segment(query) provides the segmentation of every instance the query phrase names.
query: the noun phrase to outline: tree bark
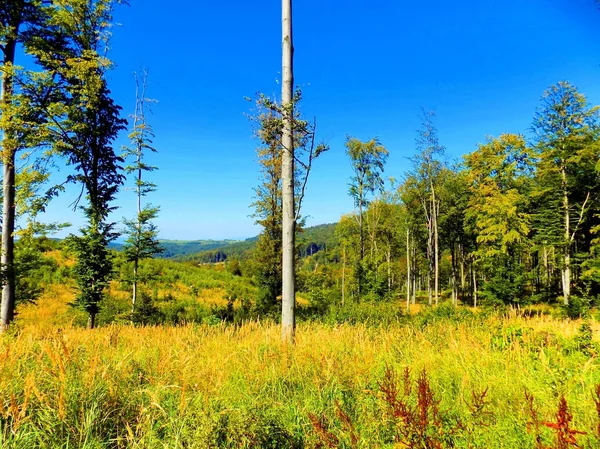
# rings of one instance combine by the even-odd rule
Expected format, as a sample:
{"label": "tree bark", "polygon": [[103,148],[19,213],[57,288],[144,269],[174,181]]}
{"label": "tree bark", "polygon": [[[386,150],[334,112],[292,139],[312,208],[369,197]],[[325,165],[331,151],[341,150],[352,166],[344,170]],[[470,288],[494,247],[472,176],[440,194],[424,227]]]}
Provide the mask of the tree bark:
{"label": "tree bark", "polygon": [[407,270],[406,293],[406,307],[408,313],[410,310],[411,286],[411,279],[410,246],[410,231],[407,226],[406,235],[406,260]]}
{"label": "tree bark", "polygon": [[431,187],[432,191],[432,205],[433,207],[432,214],[434,238],[434,292],[435,304],[438,305],[439,301],[439,240],[438,225],[437,221],[438,217],[438,206],[434,188],[433,184]]}
{"label": "tree bark", "polygon": [[569,200],[567,188],[566,172],[564,167],[562,167],[561,172],[563,196],[564,222],[564,237],[565,239],[563,253],[562,283],[563,291],[563,303],[565,306],[569,304],[570,294],[571,275],[570,266],[571,253],[570,248],[571,243],[570,228]]}
{"label": "tree bark", "polygon": [[474,266],[472,262],[471,268],[472,272],[473,290],[473,303],[475,308],[477,308],[478,299],[477,280],[476,271]]}
{"label": "tree bark", "polygon": [[[2,150],[3,174],[3,192],[2,235],[0,264],[5,273],[5,282],[2,289],[2,300],[0,310],[0,332],[6,330],[14,318],[15,300],[14,242],[15,214],[15,142],[11,141],[10,135],[6,131],[3,133]],[[4,69],[2,76],[2,85],[0,95],[0,102],[7,103],[12,102],[13,88],[12,74]],[[15,60],[16,44],[16,39],[8,39],[5,45],[3,67],[12,66]]]}
{"label": "tree bark", "polygon": [[294,153],[293,130],[293,45],[292,22],[292,0],[282,0],[282,93],[283,125],[282,143],[283,147],[282,162],[282,199],[283,205],[282,238],[282,338],[285,343],[293,343],[295,335],[295,229],[296,225],[294,197]]}
{"label": "tree bark", "polygon": [[342,306],[344,306],[345,302],[345,280],[346,260],[346,247],[344,243],[343,248],[343,257],[342,278]]}
{"label": "tree bark", "polygon": [[452,291],[452,300],[454,305],[457,306],[458,304],[458,291],[457,268],[457,248],[455,243],[452,243],[451,257],[452,265],[452,273],[451,277]]}

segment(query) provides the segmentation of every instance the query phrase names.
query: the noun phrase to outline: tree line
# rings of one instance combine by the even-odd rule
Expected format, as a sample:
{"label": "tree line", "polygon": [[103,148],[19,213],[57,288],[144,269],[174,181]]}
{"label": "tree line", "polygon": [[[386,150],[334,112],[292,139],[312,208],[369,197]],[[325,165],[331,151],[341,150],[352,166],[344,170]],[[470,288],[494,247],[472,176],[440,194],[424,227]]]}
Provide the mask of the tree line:
{"label": "tree line", "polygon": [[[532,122],[530,136],[508,133],[487,139],[459,161],[449,161],[435,124],[435,112],[421,110],[421,125],[415,136],[415,155],[410,158],[410,169],[402,175],[400,182],[383,177],[389,152],[377,138],[366,141],[347,137],[346,152],[352,169],[348,192],[354,202],[355,210],[341,218],[327,244],[313,247],[310,253],[295,245],[298,289],[317,301],[343,304],[347,301],[379,300],[404,298],[407,310],[420,299],[431,306],[447,300],[455,304],[488,305],[557,302],[576,314],[596,300],[599,291],[600,269],[600,134],[599,108],[594,106],[570,82],[562,81],[550,87],[544,92]],[[261,144],[257,150],[265,181],[257,188],[255,205],[257,221],[263,228],[247,270],[257,280],[263,313],[276,310],[281,290],[281,237],[279,220],[281,204],[280,135],[259,119],[258,137]],[[295,123],[307,123],[297,116]],[[265,138],[266,129],[272,132]]]}
{"label": "tree line", "polygon": [[365,143],[349,137],[345,146],[354,174],[350,182],[349,194],[354,199],[356,210],[342,218],[336,229],[340,246],[332,261],[341,263],[342,296],[359,300],[367,296],[378,298],[405,296],[407,309],[414,303],[419,292],[424,292],[428,304],[437,304],[445,294],[454,303],[515,304],[540,301],[551,302],[558,298],[564,306],[578,307],[593,300],[598,295],[600,210],[599,111],[569,82],[564,81],[551,86],[544,94],[533,120],[529,139],[521,134],[505,134],[489,138],[455,164],[448,161],[435,124],[433,111],[423,111],[410,168],[399,183],[394,182],[385,190],[383,172],[388,152],[376,138]]}

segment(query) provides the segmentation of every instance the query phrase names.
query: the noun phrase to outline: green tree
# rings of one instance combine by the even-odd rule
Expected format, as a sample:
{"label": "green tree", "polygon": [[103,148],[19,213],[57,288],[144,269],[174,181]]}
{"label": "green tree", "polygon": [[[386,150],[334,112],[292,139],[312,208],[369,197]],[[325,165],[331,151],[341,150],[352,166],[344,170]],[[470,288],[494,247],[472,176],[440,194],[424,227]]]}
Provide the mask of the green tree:
{"label": "green tree", "polygon": [[564,81],[550,87],[542,96],[542,104],[534,119],[533,128],[536,133],[536,141],[539,161],[536,172],[536,189],[532,191],[538,207],[535,214],[536,226],[536,239],[545,245],[555,247],[561,255],[560,265],[563,302],[567,306],[570,300],[573,271],[573,252],[576,242],[580,243],[579,247],[589,247],[589,242],[583,241],[591,226],[592,210],[597,210],[599,189],[598,174],[595,168],[598,158],[598,108],[589,106],[586,98],[570,83]]}
{"label": "green tree", "polygon": [[80,230],[81,236],[70,235],[71,246],[78,256],[74,271],[79,292],[75,303],[89,314],[88,327],[93,328],[105,290],[112,275],[112,266],[108,243],[115,238],[114,223],[108,222],[108,215],[115,209],[111,204],[124,180],[121,164],[124,160],[114,153],[113,143],[119,132],[124,129],[126,121],[120,117],[120,108],[111,98],[105,75],[111,64],[107,58],[102,56],[107,48],[114,0],[72,0],[57,3],[54,18],[57,30],[66,42],[65,51],[55,55],[53,64],[63,83],[67,101],[57,106],[54,131],[56,135],[57,148],[75,170],[66,180],[82,186],[82,193],[75,203],[77,208],[84,192],[88,204],[81,207],[87,219],[87,225]]}
{"label": "green tree", "polygon": [[490,139],[473,153],[465,156],[466,174],[470,192],[466,216],[471,222],[476,236],[477,246],[475,257],[487,279],[482,292],[487,298],[508,303],[520,302],[524,295],[525,282],[523,260],[525,251],[528,247],[531,228],[528,199],[534,165],[530,150],[527,146],[524,137],[520,135],[505,134],[496,139]]}
{"label": "green tree", "polygon": [[256,306],[258,313],[265,314],[273,312],[277,304],[277,298],[281,295],[282,281],[281,275],[282,251],[282,211],[281,166],[282,155],[281,140],[281,121],[278,108],[262,95],[257,102],[258,111],[256,116],[252,118],[257,124],[256,135],[260,143],[257,149],[257,154],[261,175],[261,183],[255,190],[255,200],[252,205],[255,210],[254,217],[263,230],[259,236],[253,259],[258,285],[258,294]]}
{"label": "green tree", "polygon": [[440,256],[439,233],[439,219],[441,203],[439,191],[444,182],[443,178],[445,165],[443,160],[445,149],[439,142],[438,132],[434,123],[435,113],[423,109],[421,115],[421,125],[416,139],[417,155],[413,158],[414,170],[414,175],[419,185],[419,191],[422,198],[423,209],[425,216],[428,234],[427,247],[427,253],[429,262],[428,279],[428,287],[429,303],[432,304],[432,295],[437,305],[439,300],[439,260]]}
{"label": "green tree", "polygon": [[22,44],[26,53],[33,53],[34,39],[45,20],[47,8],[43,7],[41,1],[33,0],[5,0],[0,5],[0,49],[2,56],[0,63],[0,143],[3,174],[2,240],[0,261],[3,272],[2,304],[0,310],[0,331],[6,328],[13,319],[16,300],[16,277],[14,236],[15,232],[16,166],[16,156],[19,151],[36,147],[42,144],[43,140],[42,124],[46,122],[50,80],[47,74],[42,72],[25,71],[15,64],[18,45]]}
{"label": "green tree", "polygon": [[[254,271],[259,287],[256,307],[259,314],[269,314],[273,312],[278,303],[278,297],[282,295],[282,251],[283,247],[282,228],[283,195],[282,182],[282,171],[283,149],[282,140],[284,112],[280,104],[260,94],[256,102],[257,110],[250,118],[256,125],[255,134],[259,142],[257,156],[261,174],[261,183],[255,189],[255,200],[251,205],[255,211],[253,216],[262,228],[253,256]],[[316,144],[316,121],[311,123],[301,117],[299,110],[302,93],[298,89],[294,95],[294,118],[293,127],[295,155],[294,185],[295,225],[296,232],[301,232],[303,221],[300,213],[307,183],[314,159],[329,149],[323,144]]]}
{"label": "green tree", "polygon": [[145,162],[145,155],[148,151],[156,153],[153,143],[154,133],[146,118],[146,111],[153,100],[146,98],[147,82],[147,71],[143,71],[141,78],[135,73],[136,91],[136,104],[135,111],[132,117],[133,121],[133,129],[129,136],[131,143],[129,148],[125,148],[124,158],[134,158],[133,163],[125,167],[125,174],[135,174],[135,190],[137,202],[137,214],[135,219],[131,220],[124,219],[127,237],[124,249],[128,261],[133,263],[132,290],[132,315],[135,311],[138,292],[139,272],[139,265],[142,260],[150,258],[163,251],[158,239],[158,230],[153,221],[158,216],[159,208],[148,204],[142,204],[142,199],[148,194],[156,190],[156,185],[143,179],[143,173],[155,171],[157,167],[149,165]]}
{"label": "green tree", "polygon": [[359,229],[359,257],[355,265],[355,276],[357,283],[358,295],[359,299],[364,287],[364,270],[363,261],[365,254],[365,212],[374,193],[383,191],[384,183],[381,176],[389,153],[376,137],[365,143],[354,137],[348,137],[346,143],[346,151],[351,163],[354,175],[350,178],[349,194],[353,199],[357,213],[356,217]]}
{"label": "green tree", "polygon": [[459,297],[464,298],[467,281],[466,275],[467,271],[468,253],[471,249],[474,236],[467,229],[465,216],[469,198],[469,186],[465,170],[459,170],[457,166],[452,169],[444,169],[445,173],[442,177],[444,181],[439,192],[441,202],[444,206],[439,215],[440,243],[442,250],[449,251],[451,264],[451,284],[453,305],[457,305]]}

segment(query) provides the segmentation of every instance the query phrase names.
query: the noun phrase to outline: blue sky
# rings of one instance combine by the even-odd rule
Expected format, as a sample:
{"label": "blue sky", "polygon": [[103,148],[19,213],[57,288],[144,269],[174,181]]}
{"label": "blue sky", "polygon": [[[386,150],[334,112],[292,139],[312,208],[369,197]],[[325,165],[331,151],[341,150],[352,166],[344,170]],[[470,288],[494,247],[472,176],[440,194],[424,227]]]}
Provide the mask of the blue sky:
{"label": "blue sky", "polygon": [[[353,207],[347,192],[351,169],[343,148],[347,134],[365,140],[377,136],[390,152],[385,174],[400,179],[411,164],[420,106],[436,110],[440,140],[452,160],[472,150],[488,136],[508,132],[526,133],[544,89],[561,80],[570,80],[594,104],[600,104],[600,12],[594,0],[486,0],[449,2],[445,0],[398,1],[390,0],[298,0],[294,1],[295,78],[304,95],[302,110],[307,117],[317,117],[319,138],[332,148],[315,163],[303,209],[309,225],[336,221]],[[110,74],[110,85],[116,100],[129,115],[135,103],[133,72],[145,67],[149,70],[148,95],[158,100],[150,120],[156,134],[155,145],[159,152],[149,160],[160,169],[150,176],[159,189],[147,199],[162,208],[157,224],[162,238],[181,239],[220,238],[246,238],[259,233],[249,208],[259,177],[251,126],[245,115],[252,105],[243,99],[259,92],[274,94],[279,92],[281,33],[279,0],[237,0],[216,2],[181,0],[169,8],[157,0],[130,0],[130,5],[117,8],[111,55],[116,67]],[[80,214],[67,210],[76,192],[70,189],[50,207],[46,219],[81,223]],[[114,219],[132,215],[135,202],[133,192],[124,190],[119,197],[120,208]]]}

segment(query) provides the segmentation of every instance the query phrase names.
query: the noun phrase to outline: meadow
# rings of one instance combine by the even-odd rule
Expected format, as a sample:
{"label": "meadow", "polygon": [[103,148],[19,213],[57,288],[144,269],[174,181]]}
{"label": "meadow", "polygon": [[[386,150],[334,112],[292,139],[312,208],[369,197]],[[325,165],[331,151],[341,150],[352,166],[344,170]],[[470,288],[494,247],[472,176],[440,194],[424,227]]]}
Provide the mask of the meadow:
{"label": "meadow", "polygon": [[[596,321],[568,320],[544,314],[495,313],[443,306],[379,322],[373,319],[338,325],[334,319],[300,322],[295,346],[282,345],[277,323],[250,321],[240,324],[186,324],[175,326],[136,326],[118,323],[91,330],[67,323],[62,327],[36,319],[31,310],[24,310],[12,332],[0,339],[0,448],[9,448],[455,448],[600,448],[600,375],[597,337],[600,326]],[[61,296],[57,292],[40,300],[38,312],[57,305]],[[363,304],[352,307],[378,309],[377,305]]]}

